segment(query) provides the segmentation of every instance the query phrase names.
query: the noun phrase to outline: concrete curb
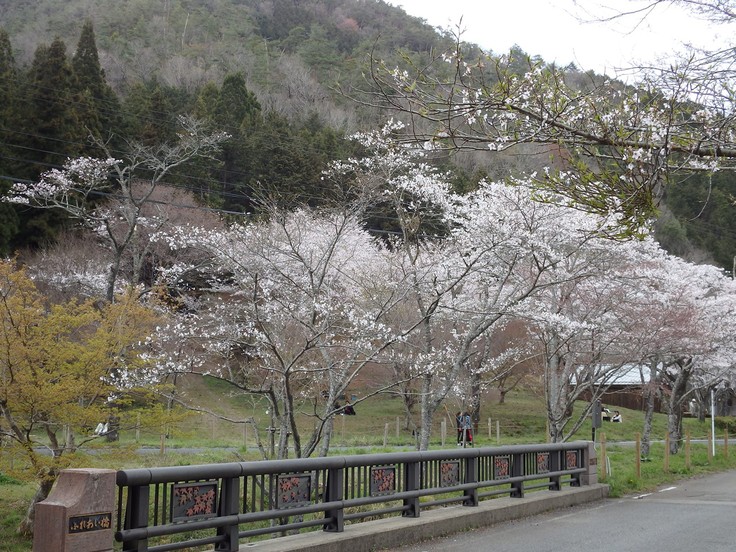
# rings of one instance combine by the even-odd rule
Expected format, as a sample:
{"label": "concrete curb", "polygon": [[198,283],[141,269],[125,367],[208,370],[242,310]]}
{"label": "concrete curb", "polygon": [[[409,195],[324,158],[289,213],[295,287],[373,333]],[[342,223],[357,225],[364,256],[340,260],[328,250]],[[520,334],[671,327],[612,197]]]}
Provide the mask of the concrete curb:
{"label": "concrete curb", "polygon": [[346,525],[343,533],[329,533],[318,531],[241,545],[240,552],[342,552],[346,550],[353,552],[367,552],[398,547],[467,530],[539,514],[548,511],[603,499],[608,496],[609,487],[603,483],[578,487],[572,487],[557,491],[541,491],[529,493],[522,499],[505,497],[481,502],[478,507],[455,506],[423,511],[420,518],[406,518],[396,517],[380,520]]}

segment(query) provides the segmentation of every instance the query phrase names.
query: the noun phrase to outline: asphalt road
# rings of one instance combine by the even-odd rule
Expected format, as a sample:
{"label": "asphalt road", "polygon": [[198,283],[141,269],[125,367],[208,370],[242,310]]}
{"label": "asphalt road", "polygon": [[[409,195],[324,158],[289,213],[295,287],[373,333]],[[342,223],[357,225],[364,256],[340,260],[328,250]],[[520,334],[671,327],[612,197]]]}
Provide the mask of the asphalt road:
{"label": "asphalt road", "polygon": [[589,552],[696,551],[723,552],[736,550],[736,471],[724,473],[680,482],[672,486],[664,487],[653,493],[607,500],[502,524],[483,529],[396,549],[395,552],[519,552]]}

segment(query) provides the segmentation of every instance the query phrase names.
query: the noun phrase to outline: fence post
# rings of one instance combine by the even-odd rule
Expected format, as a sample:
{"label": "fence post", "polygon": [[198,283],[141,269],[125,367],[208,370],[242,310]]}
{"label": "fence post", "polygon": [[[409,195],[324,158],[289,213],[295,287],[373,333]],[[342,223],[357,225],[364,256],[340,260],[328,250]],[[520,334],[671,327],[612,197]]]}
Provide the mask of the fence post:
{"label": "fence post", "polygon": [[[404,475],[404,491],[415,491],[420,489],[421,480],[420,477],[420,462],[409,462],[405,464]],[[420,516],[420,504],[419,497],[414,497],[412,498],[404,499],[403,503],[406,508],[402,513],[402,517],[410,517],[415,518]]]}
{"label": "fence post", "polygon": [[635,468],[636,478],[639,479],[641,478],[641,434],[637,432],[636,434],[635,449]]}
{"label": "fence post", "polygon": [[[220,510],[218,516],[223,517],[231,515],[237,515],[239,511],[240,481],[240,477],[231,477],[222,480],[220,492]],[[239,548],[239,527],[236,522],[235,524],[217,528],[217,536],[225,536],[225,541],[217,544],[215,550],[225,552],[238,552]]]}
{"label": "fence post", "polygon": [[[338,468],[329,468],[325,493],[325,501],[331,503],[341,503],[343,496],[343,467]],[[325,517],[328,521],[324,524],[323,529],[326,532],[343,532],[344,528],[344,511],[341,504],[338,506],[325,511]]]}
{"label": "fence post", "polygon": [[[561,462],[561,451],[555,451],[549,453],[549,471],[556,472],[560,470]],[[550,490],[555,490],[559,491],[562,487],[561,482],[561,476],[555,476],[550,478]]]}
{"label": "fence post", "polygon": [[601,454],[601,480],[604,481],[608,478],[607,468],[607,463],[606,436],[604,431],[600,436]]}
{"label": "fence post", "polygon": [[728,444],[729,439],[728,426],[727,426],[724,432],[724,458],[728,459]]}

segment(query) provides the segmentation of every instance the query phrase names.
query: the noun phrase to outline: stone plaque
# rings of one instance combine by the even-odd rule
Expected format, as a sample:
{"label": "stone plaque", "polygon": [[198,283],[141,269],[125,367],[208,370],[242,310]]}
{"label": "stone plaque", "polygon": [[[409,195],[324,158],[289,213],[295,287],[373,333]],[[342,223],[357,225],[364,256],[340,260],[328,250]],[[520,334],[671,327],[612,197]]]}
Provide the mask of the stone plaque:
{"label": "stone plaque", "polygon": [[112,526],[112,512],[103,512],[101,513],[89,514],[85,515],[73,516],[68,519],[68,532],[71,534],[110,529]]}

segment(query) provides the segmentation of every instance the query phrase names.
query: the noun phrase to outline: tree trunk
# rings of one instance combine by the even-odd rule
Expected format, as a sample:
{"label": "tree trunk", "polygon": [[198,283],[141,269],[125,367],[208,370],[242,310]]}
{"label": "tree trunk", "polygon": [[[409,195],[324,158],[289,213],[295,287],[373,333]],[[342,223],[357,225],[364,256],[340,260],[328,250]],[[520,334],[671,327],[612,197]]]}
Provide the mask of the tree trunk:
{"label": "tree trunk", "polygon": [[330,447],[332,434],[333,434],[334,422],[334,416],[329,416],[325,421],[322,430],[322,438],[320,446],[319,456],[327,456]]}
{"label": "tree trunk", "polygon": [[656,393],[653,387],[654,382],[650,382],[644,393],[645,405],[643,428],[641,443],[641,456],[646,459],[649,455],[650,449],[650,442],[652,427]]}
{"label": "tree trunk", "polygon": [[471,391],[469,403],[470,414],[473,426],[473,433],[475,436],[478,432],[478,429],[481,417],[481,382],[479,373],[474,369],[471,374]]}
{"label": "tree trunk", "polygon": [[[568,383],[564,373],[564,362],[559,355],[553,353],[547,356],[545,369],[546,381],[547,417],[549,425],[549,433],[550,441],[554,443],[561,442],[564,438],[563,431],[568,409],[567,400],[567,387]],[[550,349],[554,350],[555,341],[553,338]]]}
{"label": "tree trunk", "polygon": [[687,389],[688,381],[693,369],[693,364],[692,359],[682,359],[677,363],[680,368],[672,385],[672,389],[668,403],[668,430],[670,442],[670,453],[675,455],[678,451],[682,437],[682,405]]}
{"label": "tree trunk", "polygon": [[675,411],[668,414],[668,431],[670,442],[670,454],[677,454],[682,437],[682,417],[679,408],[675,408]]}
{"label": "tree trunk", "polygon": [[420,451],[428,450],[432,424],[433,416],[437,408],[435,401],[431,398],[431,390],[432,376],[428,374],[423,377],[422,382],[421,413],[421,423],[418,447]]}
{"label": "tree trunk", "polygon": [[401,391],[401,393],[404,410],[404,429],[415,431],[416,429],[416,425],[413,420],[414,412],[414,408],[417,402],[416,396],[411,389],[407,388]]}
{"label": "tree trunk", "polygon": [[21,522],[18,528],[18,533],[24,536],[31,537],[33,533],[35,521],[35,515],[36,505],[48,497],[52,489],[58,474],[57,470],[53,467],[48,474],[41,478],[38,488],[27,510],[25,518]]}

